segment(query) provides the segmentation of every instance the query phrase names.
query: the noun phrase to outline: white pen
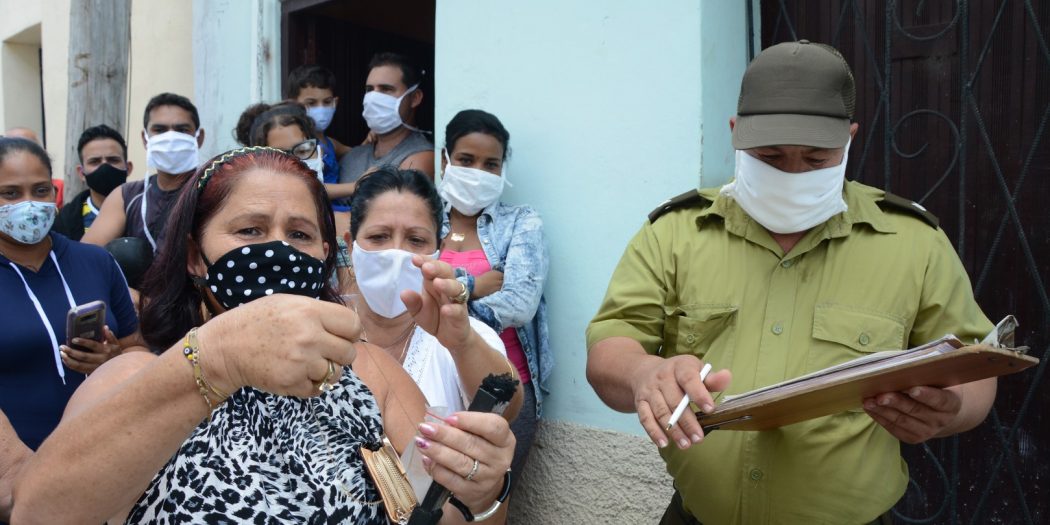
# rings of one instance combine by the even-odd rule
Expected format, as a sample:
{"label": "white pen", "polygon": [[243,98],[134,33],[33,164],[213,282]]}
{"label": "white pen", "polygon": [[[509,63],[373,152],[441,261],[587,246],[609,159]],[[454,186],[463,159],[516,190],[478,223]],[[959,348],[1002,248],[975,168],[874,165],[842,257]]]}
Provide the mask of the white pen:
{"label": "white pen", "polygon": [[[678,421],[689,405],[689,397],[686,393],[674,411],[665,430],[670,430]],[[706,378],[712,369],[712,365],[710,363],[706,363],[700,373],[700,377],[702,384],[706,379]]]}

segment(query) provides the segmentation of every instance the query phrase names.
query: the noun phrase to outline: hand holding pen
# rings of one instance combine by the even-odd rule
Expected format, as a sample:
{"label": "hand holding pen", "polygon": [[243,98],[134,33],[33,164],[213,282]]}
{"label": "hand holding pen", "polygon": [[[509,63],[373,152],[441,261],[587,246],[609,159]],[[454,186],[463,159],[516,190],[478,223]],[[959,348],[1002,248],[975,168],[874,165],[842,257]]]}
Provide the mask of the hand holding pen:
{"label": "hand holding pen", "polygon": [[[666,431],[670,431],[677,423],[689,404],[689,397],[686,393],[682,398],[672,415],[665,429]],[[712,368],[711,363],[705,363],[705,364],[700,373],[700,380],[702,384],[705,381]]]}
{"label": "hand holding pen", "polygon": [[[640,422],[653,443],[662,448],[673,442],[679,449],[686,449],[702,440],[704,433],[695,413],[687,408],[690,400],[704,412],[709,412],[714,409],[714,399],[711,393],[723,390],[728,387],[732,376],[728,370],[708,371],[703,381],[700,373],[705,364],[694,355],[679,355],[667,358],[655,356],[637,371],[632,386],[634,401]],[[683,404],[683,395],[687,396],[677,420],[670,425],[675,408]]]}

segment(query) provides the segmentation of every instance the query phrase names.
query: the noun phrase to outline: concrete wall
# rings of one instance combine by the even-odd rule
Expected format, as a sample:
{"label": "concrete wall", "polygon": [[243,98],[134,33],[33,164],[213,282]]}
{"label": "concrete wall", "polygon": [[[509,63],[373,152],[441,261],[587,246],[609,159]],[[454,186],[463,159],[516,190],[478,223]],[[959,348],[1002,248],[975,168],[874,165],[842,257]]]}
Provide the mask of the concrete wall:
{"label": "concrete wall", "polygon": [[237,146],[232,131],[242,111],[250,104],[261,101],[272,102],[280,99],[280,0],[194,0],[194,24],[193,65],[195,82],[193,98],[201,114],[202,124],[207,130],[205,143],[202,148],[202,160]]}
{"label": "concrete wall", "polygon": [[12,127],[24,127],[32,129],[38,136],[42,136],[43,126],[40,48],[40,25],[34,25],[0,44],[0,78],[2,78],[2,90],[6,95],[0,107],[0,131]]}
{"label": "concrete wall", "polygon": [[42,139],[44,121],[41,110],[42,98],[41,94],[40,65],[42,3],[26,3],[15,0],[0,0],[0,53],[0,133],[10,127],[27,127],[35,131]]}
{"label": "concrete wall", "polygon": [[127,128],[125,136],[129,147],[129,158],[134,164],[133,178],[141,178],[146,172],[145,149],[142,142],[143,112],[150,98],[162,92],[173,92],[194,99],[194,70],[193,63],[194,29],[193,25],[195,6],[192,2],[182,1],[167,2],[152,0],[133,0],[131,14],[131,33]]}
{"label": "concrete wall", "polygon": [[657,524],[673,494],[671,478],[666,472],[661,458],[646,438],[559,421],[549,421],[542,424],[512,500],[508,520],[513,525],[637,524]]}

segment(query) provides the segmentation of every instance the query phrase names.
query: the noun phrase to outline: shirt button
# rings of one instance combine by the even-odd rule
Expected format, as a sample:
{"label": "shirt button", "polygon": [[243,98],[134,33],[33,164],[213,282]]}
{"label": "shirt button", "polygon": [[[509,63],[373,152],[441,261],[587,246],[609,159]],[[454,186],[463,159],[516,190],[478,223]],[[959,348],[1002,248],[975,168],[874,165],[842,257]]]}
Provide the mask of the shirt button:
{"label": "shirt button", "polygon": [[688,334],[686,337],[686,342],[690,344],[694,343],[696,338],[695,337],[693,334]]}
{"label": "shirt button", "polygon": [[778,322],[774,324],[773,323],[771,330],[773,334],[778,335],[782,334],[783,332],[783,328],[782,323]]}
{"label": "shirt button", "polygon": [[858,342],[863,346],[867,346],[870,342],[870,336],[866,333],[861,333],[858,339]]}
{"label": "shirt button", "polygon": [[752,469],[749,474],[750,479],[754,480],[755,481],[759,481],[763,478],[763,474],[764,475],[762,471],[758,469]]}
{"label": "shirt button", "polygon": [[793,264],[793,259],[788,259],[781,262],[781,266],[786,269],[791,267]]}

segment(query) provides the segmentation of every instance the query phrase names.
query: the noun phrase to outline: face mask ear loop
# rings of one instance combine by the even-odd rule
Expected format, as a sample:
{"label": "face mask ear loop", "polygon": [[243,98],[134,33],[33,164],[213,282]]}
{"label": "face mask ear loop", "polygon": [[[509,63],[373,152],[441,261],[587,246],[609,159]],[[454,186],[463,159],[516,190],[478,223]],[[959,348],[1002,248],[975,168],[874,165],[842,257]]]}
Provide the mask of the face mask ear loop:
{"label": "face mask ear loop", "polygon": [[400,119],[400,107],[403,99],[418,89],[419,84],[415,84],[397,99],[397,105],[396,110],[398,113],[399,120],[401,120],[401,125],[410,130],[413,131],[425,134],[433,135],[433,132],[418,128],[407,123]]}

